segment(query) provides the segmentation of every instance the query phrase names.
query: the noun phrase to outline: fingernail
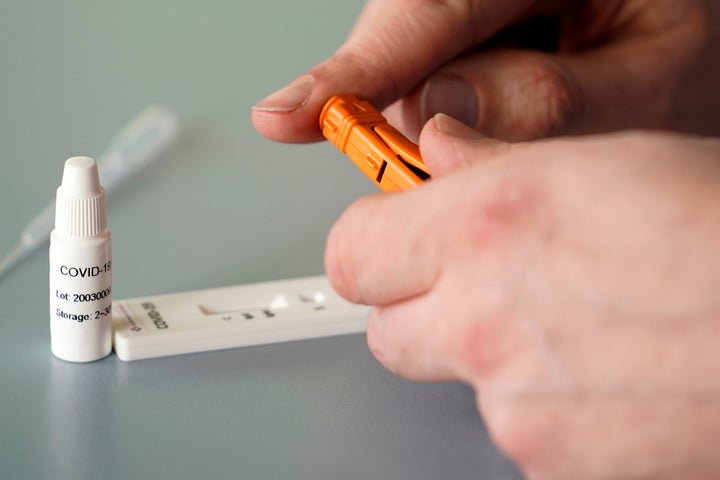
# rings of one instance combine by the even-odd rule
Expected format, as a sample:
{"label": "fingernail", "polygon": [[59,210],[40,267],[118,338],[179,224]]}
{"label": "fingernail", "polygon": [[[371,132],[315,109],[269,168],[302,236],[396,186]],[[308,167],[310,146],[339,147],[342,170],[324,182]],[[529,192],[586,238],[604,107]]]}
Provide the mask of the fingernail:
{"label": "fingernail", "polygon": [[449,75],[438,75],[428,80],[423,89],[420,102],[420,111],[423,124],[438,113],[444,113],[471,127],[476,127],[478,119],[478,99],[475,89],[466,81],[460,77]]}
{"label": "fingernail", "polygon": [[456,137],[475,140],[482,139],[486,139],[487,137],[476,130],[443,113],[438,113],[433,117],[437,130],[445,134]]}
{"label": "fingernail", "polygon": [[314,77],[310,74],[299,77],[286,86],[268,96],[253,107],[254,110],[270,112],[288,113],[298,109],[308,102],[311,94],[314,83]]}

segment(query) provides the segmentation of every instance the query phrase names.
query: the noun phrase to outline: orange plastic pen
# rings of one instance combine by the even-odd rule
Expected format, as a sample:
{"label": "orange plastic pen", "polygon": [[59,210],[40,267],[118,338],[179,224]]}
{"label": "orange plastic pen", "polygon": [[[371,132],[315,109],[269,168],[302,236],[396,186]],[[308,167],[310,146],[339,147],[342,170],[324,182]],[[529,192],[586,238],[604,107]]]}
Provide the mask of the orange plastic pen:
{"label": "orange plastic pen", "polygon": [[319,122],[323,135],[342,152],[347,154],[359,169],[385,191],[403,190],[416,186],[431,177],[420,155],[419,148],[388,123],[374,106],[352,94],[333,96],[325,105],[319,117]]}

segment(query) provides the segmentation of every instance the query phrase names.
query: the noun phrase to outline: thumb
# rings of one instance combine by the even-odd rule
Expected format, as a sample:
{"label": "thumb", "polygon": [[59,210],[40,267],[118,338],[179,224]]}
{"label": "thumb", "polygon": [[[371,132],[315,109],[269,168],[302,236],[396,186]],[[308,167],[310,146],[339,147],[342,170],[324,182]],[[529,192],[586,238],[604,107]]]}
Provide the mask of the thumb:
{"label": "thumb", "polygon": [[325,102],[333,95],[354,93],[369,101],[381,110],[410,91],[431,72],[466,50],[491,36],[532,4],[531,0],[503,2],[493,8],[477,8],[476,1],[451,2],[392,0],[370,0],[345,44],[330,58],[252,107],[252,121],[259,132],[272,140],[297,143],[323,140],[317,124],[317,119]]}
{"label": "thumb", "polygon": [[416,121],[415,129],[440,112],[446,113],[490,136],[510,141],[530,140],[551,136],[607,131],[628,128],[657,128],[662,104],[657,98],[667,73],[651,65],[643,48],[637,46],[616,45],[580,55],[567,55],[516,49],[498,49],[468,54],[436,71],[399,106],[405,124],[399,126],[412,134],[412,118]]}
{"label": "thumb", "polygon": [[485,161],[495,157],[496,154],[508,148],[510,144],[500,140],[489,138],[484,135],[449,116],[439,112],[425,124],[420,136],[420,149],[423,160],[434,178],[437,178],[473,165],[481,161]]}

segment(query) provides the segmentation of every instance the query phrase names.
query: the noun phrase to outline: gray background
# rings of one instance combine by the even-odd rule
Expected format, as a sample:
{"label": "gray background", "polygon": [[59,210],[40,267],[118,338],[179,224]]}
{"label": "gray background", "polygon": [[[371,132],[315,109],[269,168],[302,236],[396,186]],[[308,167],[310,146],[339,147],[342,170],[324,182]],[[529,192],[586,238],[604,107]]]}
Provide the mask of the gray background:
{"label": "gray background", "polygon": [[[332,53],[345,37],[362,5],[361,1],[125,1],[14,1],[0,5],[0,249],[4,255],[25,225],[54,195],[65,158],[75,155],[99,155],[117,130],[146,106],[160,102],[177,110],[183,123],[180,141],[167,156],[109,199],[109,219],[113,237],[114,297],[123,298],[320,274],[325,235],[332,222],[352,200],[376,188],[329,145],[288,146],[270,143],[254,131],[248,117],[252,104]],[[355,479],[520,478],[512,466],[492,448],[476,411],[473,391],[460,384],[416,384],[393,376],[376,363],[359,335],[124,363],[113,356],[91,364],[71,364],[55,359],[49,352],[47,254],[42,250],[0,281],[0,462],[3,478],[232,478]]]}

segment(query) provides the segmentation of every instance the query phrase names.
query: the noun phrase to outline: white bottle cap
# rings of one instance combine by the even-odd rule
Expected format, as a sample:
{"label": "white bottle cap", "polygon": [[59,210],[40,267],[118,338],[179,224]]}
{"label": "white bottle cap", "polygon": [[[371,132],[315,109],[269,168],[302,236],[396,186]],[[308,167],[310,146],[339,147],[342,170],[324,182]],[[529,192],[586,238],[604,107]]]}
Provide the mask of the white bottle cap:
{"label": "white bottle cap", "polygon": [[98,170],[95,160],[89,157],[78,156],[68,159],[65,163],[61,186],[57,189],[55,227],[60,234],[76,237],[92,237],[100,234],[106,230],[107,222],[104,190],[100,184]]}

